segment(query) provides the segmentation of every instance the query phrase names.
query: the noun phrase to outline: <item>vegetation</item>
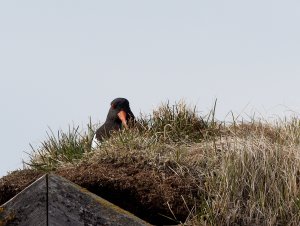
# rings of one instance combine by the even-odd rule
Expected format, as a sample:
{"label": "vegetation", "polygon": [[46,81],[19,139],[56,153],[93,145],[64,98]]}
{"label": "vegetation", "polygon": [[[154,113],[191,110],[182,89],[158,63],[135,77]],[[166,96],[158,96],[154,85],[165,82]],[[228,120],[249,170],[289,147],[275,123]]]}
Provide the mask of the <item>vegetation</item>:
{"label": "vegetation", "polygon": [[2,215],[4,211],[4,208],[0,207],[0,226],[4,226],[7,225],[12,222],[15,218],[15,214],[13,213],[11,213],[4,217]]}
{"label": "vegetation", "polygon": [[300,122],[296,117],[289,120],[279,120],[275,123],[264,122],[260,120],[253,119],[248,122],[239,122],[235,120],[231,123],[220,122],[215,119],[215,105],[211,112],[203,118],[198,115],[196,108],[192,108],[181,102],[174,105],[164,104],[147,116],[141,115],[132,129],[114,132],[111,137],[102,143],[98,150],[90,151],[90,145],[94,128],[90,122],[86,133],[79,133],[78,128],[71,129],[66,133],[60,131],[56,137],[52,132],[48,136],[48,140],[42,143],[40,147],[32,151],[28,165],[33,168],[46,171],[64,168],[69,165],[88,163],[112,163],[121,164],[128,163],[139,169],[149,168],[161,173],[169,172],[184,178],[189,177],[191,182],[199,191],[193,194],[194,206],[186,206],[190,213],[184,223],[188,225],[298,225],[300,220]]}

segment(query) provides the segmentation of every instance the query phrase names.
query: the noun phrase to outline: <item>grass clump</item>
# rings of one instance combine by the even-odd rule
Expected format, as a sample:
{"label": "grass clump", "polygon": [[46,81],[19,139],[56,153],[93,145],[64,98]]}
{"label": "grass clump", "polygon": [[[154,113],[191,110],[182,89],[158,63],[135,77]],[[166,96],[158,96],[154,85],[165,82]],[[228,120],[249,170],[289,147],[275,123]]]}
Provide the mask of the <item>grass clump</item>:
{"label": "grass clump", "polygon": [[[36,149],[31,145],[32,152],[28,154],[30,159],[27,165],[36,169],[46,171],[50,171],[55,169],[60,166],[62,166],[67,163],[74,163],[80,160],[83,156],[86,151],[90,150],[90,139],[88,134],[84,133],[83,135],[78,131],[80,127],[69,127],[68,132],[58,131],[57,136],[56,136],[51,129],[49,134],[47,131],[47,139],[41,143],[41,146]],[[91,128],[90,126],[87,128]]]}
{"label": "grass clump", "polygon": [[168,101],[168,103],[162,105],[153,111],[152,115],[147,118],[140,118],[139,123],[145,126],[146,130],[150,132],[150,135],[159,137],[161,141],[168,142],[183,142],[200,141],[204,136],[204,129],[208,127],[208,123],[207,123],[198,115],[195,107],[193,108],[188,107],[185,103],[181,101],[177,104],[171,106]]}
{"label": "grass clump", "polygon": [[[173,174],[181,178],[189,178],[192,187],[197,188],[197,192],[190,193],[187,200],[184,193],[182,197],[189,212],[184,222],[189,225],[298,225],[300,220],[300,121],[296,118],[280,120],[274,123],[253,119],[249,122],[239,122],[235,121],[231,123],[219,122],[214,118],[215,108],[205,117],[199,117],[196,108],[188,107],[184,102],[173,105],[167,103],[160,106],[149,116],[140,116],[132,129],[114,132],[111,137],[102,143],[98,150],[90,151],[91,132],[80,136],[77,128],[55,138],[53,134],[37,149],[31,155],[30,166],[37,169],[50,170],[61,168],[68,164],[105,163],[129,165],[137,169],[150,169],[164,174]],[[89,131],[93,131],[90,124]]]}

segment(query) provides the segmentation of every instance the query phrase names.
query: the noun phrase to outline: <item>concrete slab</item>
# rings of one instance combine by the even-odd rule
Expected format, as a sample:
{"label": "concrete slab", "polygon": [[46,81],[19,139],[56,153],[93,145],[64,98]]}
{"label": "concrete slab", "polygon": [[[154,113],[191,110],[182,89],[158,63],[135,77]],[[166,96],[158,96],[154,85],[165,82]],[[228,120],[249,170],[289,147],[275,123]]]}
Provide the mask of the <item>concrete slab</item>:
{"label": "concrete slab", "polygon": [[47,225],[46,212],[47,207],[46,202],[47,197],[46,190],[46,176],[43,176],[37,180],[18,194],[0,207],[0,226],[4,225],[35,226]]}
{"label": "concrete slab", "polygon": [[22,225],[41,226],[45,225],[58,226],[92,226],[96,225],[117,226],[140,226],[151,225],[128,212],[97,196],[77,185],[57,175],[50,174],[42,177],[25,189],[12,199],[0,207],[0,226],[5,225]]}

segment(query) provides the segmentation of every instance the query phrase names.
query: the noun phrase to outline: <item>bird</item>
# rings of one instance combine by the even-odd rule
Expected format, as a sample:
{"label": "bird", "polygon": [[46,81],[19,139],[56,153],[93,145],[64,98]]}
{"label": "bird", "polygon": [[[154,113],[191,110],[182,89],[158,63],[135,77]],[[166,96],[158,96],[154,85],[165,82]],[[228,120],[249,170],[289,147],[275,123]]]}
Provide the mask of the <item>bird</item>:
{"label": "bird", "polygon": [[129,127],[130,122],[134,122],[135,121],[135,117],[131,110],[129,105],[129,101],[125,98],[119,98],[121,97],[114,99],[111,103],[110,107],[105,123],[99,128],[96,131],[93,138],[91,148],[94,149],[98,148],[101,144],[101,143],[105,138],[109,138],[112,131],[116,131],[121,129],[124,128],[128,129]]}

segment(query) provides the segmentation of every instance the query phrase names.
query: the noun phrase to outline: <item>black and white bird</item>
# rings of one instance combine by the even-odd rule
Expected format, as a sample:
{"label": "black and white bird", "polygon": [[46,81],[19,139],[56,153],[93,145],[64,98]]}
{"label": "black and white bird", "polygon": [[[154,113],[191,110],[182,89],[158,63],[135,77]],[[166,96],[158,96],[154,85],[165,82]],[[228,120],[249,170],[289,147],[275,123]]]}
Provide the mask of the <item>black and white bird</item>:
{"label": "black and white bird", "polygon": [[122,129],[123,127],[127,129],[129,126],[129,122],[134,122],[135,118],[135,117],[130,108],[128,99],[123,98],[116,98],[111,102],[111,106],[108,113],[105,123],[98,129],[97,129],[92,141],[92,149],[95,149],[100,146],[103,139],[107,138],[109,137],[111,132],[114,131]]}

